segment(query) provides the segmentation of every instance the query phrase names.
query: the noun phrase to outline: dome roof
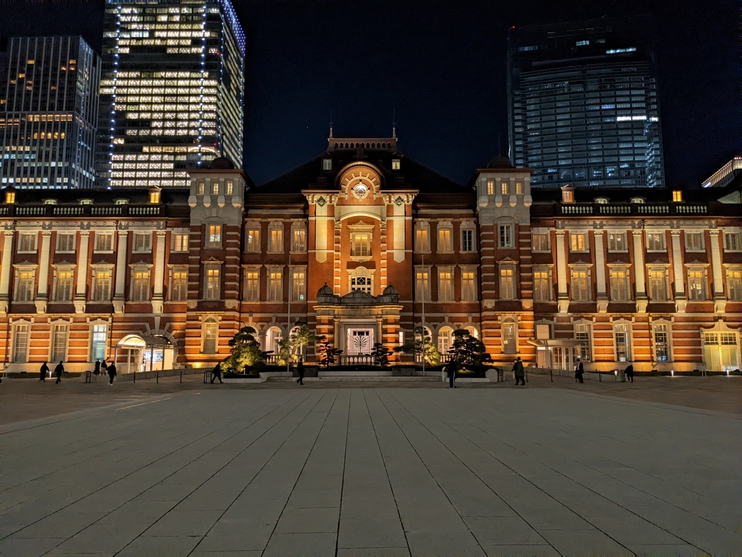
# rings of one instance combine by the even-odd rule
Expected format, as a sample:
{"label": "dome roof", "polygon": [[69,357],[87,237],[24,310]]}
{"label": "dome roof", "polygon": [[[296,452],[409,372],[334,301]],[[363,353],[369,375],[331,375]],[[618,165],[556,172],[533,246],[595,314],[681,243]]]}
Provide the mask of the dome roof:
{"label": "dome roof", "polygon": [[384,289],[383,294],[384,295],[397,295],[400,293],[399,292],[394,286],[390,284]]}
{"label": "dome roof", "polygon": [[231,170],[235,169],[234,163],[228,159],[224,157],[218,157],[213,159],[211,163],[211,169],[227,170]]}
{"label": "dome roof", "polygon": [[334,296],[333,291],[331,287],[330,287],[325,283],[323,287],[320,288],[317,294],[319,296]]}
{"label": "dome roof", "polygon": [[488,164],[486,168],[513,168],[513,167],[509,158],[503,155],[499,155]]}

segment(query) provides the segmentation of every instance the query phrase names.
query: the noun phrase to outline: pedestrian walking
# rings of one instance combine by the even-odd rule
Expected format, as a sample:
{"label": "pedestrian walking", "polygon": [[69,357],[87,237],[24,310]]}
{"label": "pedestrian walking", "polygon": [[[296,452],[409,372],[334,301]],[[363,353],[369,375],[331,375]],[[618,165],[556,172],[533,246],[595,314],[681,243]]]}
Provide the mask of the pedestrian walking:
{"label": "pedestrian walking", "polygon": [[211,383],[213,384],[216,378],[217,379],[218,379],[220,384],[223,383],[222,378],[221,363],[217,363],[213,370],[212,371]]}
{"label": "pedestrian walking", "polygon": [[629,363],[625,370],[625,375],[629,382],[634,382],[634,373],[633,364]]}
{"label": "pedestrian walking", "polygon": [[100,375],[101,371],[101,362],[98,360],[96,360],[93,373],[95,376]]}
{"label": "pedestrian walking", "polygon": [[452,359],[449,362],[447,366],[447,370],[449,381],[449,388],[456,388],[455,382],[456,378],[457,369],[458,365],[456,361]]}
{"label": "pedestrian walking", "polygon": [[581,358],[577,358],[574,369],[575,373],[575,378],[576,382],[583,383],[584,366],[580,359]]}
{"label": "pedestrian walking", "polygon": [[296,382],[301,385],[304,385],[303,381],[305,374],[303,361],[300,357],[299,359],[296,367],[299,377]]}
{"label": "pedestrian walking", "polygon": [[109,387],[113,384],[115,376],[117,375],[117,371],[116,368],[115,363],[112,363],[106,367],[104,361],[104,367],[106,370],[109,377]]}
{"label": "pedestrian walking", "polygon": [[47,362],[44,362],[39,371],[40,375],[39,380],[45,382],[45,378],[47,375],[49,371],[49,366],[48,368]]}
{"label": "pedestrian walking", "polygon": [[516,385],[520,384],[525,386],[525,373],[523,364],[521,358],[517,357],[512,368],[515,376],[516,381]]}
{"label": "pedestrian walking", "polygon": [[59,384],[61,382],[61,378],[64,371],[63,361],[59,361],[61,362],[55,367],[54,373],[57,378],[55,384]]}

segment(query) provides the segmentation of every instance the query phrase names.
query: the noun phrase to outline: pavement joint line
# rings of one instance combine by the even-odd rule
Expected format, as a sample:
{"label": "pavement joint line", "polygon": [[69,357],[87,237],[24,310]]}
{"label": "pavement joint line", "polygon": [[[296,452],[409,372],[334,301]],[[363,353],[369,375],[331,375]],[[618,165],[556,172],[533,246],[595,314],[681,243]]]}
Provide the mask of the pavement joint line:
{"label": "pavement joint line", "polygon": [[[338,397],[337,391],[323,419],[322,424],[318,427],[317,432],[311,446],[308,451],[289,493],[276,521],[264,549],[261,555],[264,554],[272,539],[289,502],[291,495],[295,489],[310,457],[318,439],[327,420]],[[318,401],[312,409],[313,410],[329,394],[325,393]],[[301,424],[300,423],[285,440],[288,441]],[[337,540],[339,530],[336,536]]]}
{"label": "pavement joint line", "polygon": [[150,404],[152,404],[169,400],[174,397],[168,397],[166,398],[162,398],[162,399],[145,402],[128,406],[121,407],[116,409],[116,411],[126,410],[129,409],[133,408]]}
{"label": "pavement joint line", "polygon": [[[658,528],[681,540],[685,543],[702,551],[704,550],[685,540],[678,535],[673,533],[653,522],[639,515],[630,509],[598,492],[578,480],[571,478],[557,469],[544,462],[540,462],[540,464],[550,469],[563,477],[580,485],[600,497],[610,502]],[[520,476],[521,478],[535,487],[562,506],[574,513],[575,512],[531,480],[521,474],[513,468],[493,455],[474,441],[468,440],[506,467]],[[628,485],[634,489],[638,489],[633,486],[606,474],[603,472],[573,459],[566,457],[574,462],[612,479]],[[628,547],[617,540],[598,526],[591,522],[589,518],[581,517],[602,533],[615,541],[620,545],[630,551]],[[528,454],[504,440],[496,439],[500,442],[507,445],[514,450],[528,457]],[[654,498],[683,510],[672,503],[664,500],[650,493],[644,492]],[[480,430],[488,436],[492,437],[491,433],[476,426],[477,425],[469,424],[474,428]],[[462,462],[468,468],[466,464]]]}
{"label": "pavement joint line", "polygon": [[340,495],[338,509],[337,532],[335,547],[335,556],[339,551],[340,529],[343,506],[343,498],[345,483],[345,478],[348,450],[348,444],[350,421],[351,411],[352,391],[348,396],[347,413],[345,427],[345,432],[343,452],[343,463],[341,476]]}
{"label": "pavement joint line", "polygon": [[[23,530],[35,524],[88,497],[113,485],[117,482],[134,474],[140,472],[145,468],[178,452],[212,434],[212,430],[203,435],[168,453],[150,462],[123,476],[119,477],[114,481],[107,484],[92,492],[85,495],[85,496],[73,501],[25,526],[7,534],[4,539],[6,539]],[[93,523],[94,524],[143,493],[143,491],[129,499],[128,501],[117,507]],[[146,491],[168,478],[187,466],[187,463],[152,486],[148,487]],[[59,544],[48,551],[51,551],[63,543],[67,541],[84,530],[87,526],[64,540]],[[257,409],[264,408],[266,404]],[[239,420],[234,420],[233,423]],[[294,397],[289,400],[293,400]]]}
{"label": "pavement joint line", "polygon": [[[302,420],[298,421],[292,430],[288,433],[284,439],[268,458],[266,458],[262,466],[258,469],[250,480],[240,492],[236,494],[233,500],[219,516],[212,525],[201,537],[201,538],[191,551],[191,553],[197,549],[200,544],[208,535],[208,534],[219,521],[229,510],[246,490],[251,486],[253,482],[266,467],[276,454],[284,445],[311,412],[325,397],[327,393],[323,393],[305,414]],[[231,462],[246,451],[247,449],[294,412],[310,399],[310,395],[303,398],[290,412],[286,414],[234,457],[229,461]],[[295,397],[290,398],[293,400],[302,396],[297,392]],[[199,487],[205,483],[204,481]],[[150,527],[156,523],[155,521]]]}
{"label": "pavement joint line", "polygon": [[[506,501],[501,497],[475,472],[454,453],[450,449],[447,445],[442,442],[439,437],[432,432],[429,428],[421,423],[417,416],[407,411],[411,418],[413,419],[431,435],[435,438],[437,442],[455,458],[460,462],[488,489],[513,511],[518,516],[535,531],[539,531]],[[462,522],[466,527],[485,553],[487,553],[482,544],[471,530],[461,514],[457,511],[455,506],[444,489],[440,485],[426,465],[426,469],[450,503],[459,516]],[[395,417],[391,414],[391,410],[387,410],[395,421],[405,437],[406,437],[420,459],[424,461],[415,448],[412,442],[399,424]],[[388,395],[399,405],[402,406],[396,398],[392,394]],[[544,543],[553,547],[547,540],[542,537]]]}

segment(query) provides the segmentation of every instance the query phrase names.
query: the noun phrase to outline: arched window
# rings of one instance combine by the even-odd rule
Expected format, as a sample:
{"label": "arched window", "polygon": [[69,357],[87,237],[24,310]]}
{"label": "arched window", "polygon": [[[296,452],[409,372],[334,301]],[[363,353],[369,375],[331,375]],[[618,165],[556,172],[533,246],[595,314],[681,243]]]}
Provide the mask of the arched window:
{"label": "arched window", "polygon": [[202,329],[203,353],[208,354],[214,354],[218,352],[218,323],[216,319],[212,318],[208,318],[203,322]]}
{"label": "arched window", "polygon": [[479,333],[475,326],[467,326],[465,328],[473,338],[479,338]]}
{"label": "arched window", "polygon": [[282,331],[278,326],[273,326],[268,329],[266,333],[266,350],[271,351],[275,354],[278,354],[279,350],[279,344],[283,337]]}
{"label": "arched window", "polygon": [[438,350],[442,355],[447,354],[450,349],[452,345],[452,335],[453,329],[448,326],[444,326],[439,329],[438,334]]}
{"label": "arched window", "polygon": [[373,275],[366,267],[360,266],[350,272],[350,290],[352,291],[359,290],[372,295],[373,291]]}
{"label": "arched window", "polygon": [[508,354],[513,354],[517,353],[517,323],[512,319],[505,319],[502,324],[502,333],[503,353]]}

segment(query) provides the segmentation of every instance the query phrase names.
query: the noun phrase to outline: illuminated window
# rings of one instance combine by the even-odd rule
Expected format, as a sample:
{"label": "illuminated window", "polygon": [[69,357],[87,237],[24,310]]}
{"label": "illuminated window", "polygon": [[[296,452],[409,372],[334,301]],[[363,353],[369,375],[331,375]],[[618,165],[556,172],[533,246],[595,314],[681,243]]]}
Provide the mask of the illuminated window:
{"label": "illuminated window", "polygon": [[91,327],[91,361],[103,361],[106,355],[106,348],[108,336],[108,328],[107,324],[93,324]]}
{"label": "illuminated window", "polygon": [[476,301],[477,299],[476,272],[471,269],[463,268],[461,274],[461,301]]}
{"label": "illuminated window", "polygon": [[269,238],[268,253],[284,253],[283,227],[283,223],[275,221],[269,224]]}
{"label": "illuminated window", "polygon": [[582,252],[587,251],[588,242],[586,233],[570,233],[570,251],[575,252]]}
{"label": "illuminated window", "polygon": [[438,224],[438,253],[449,253],[453,252],[452,225],[448,222],[443,222]]}
{"label": "illuminated window", "polygon": [[204,268],[204,280],[205,284],[204,293],[204,299],[211,300],[216,300],[220,299],[220,265],[206,265]]}
{"label": "illuminated window", "polygon": [[498,228],[499,233],[498,236],[498,248],[514,248],[514,226],[511,224],[506,224],[504,225],[499,225]]}
{"label": "illuminated window", "polygon": [[501,194],[504,195],[510,195],[510,185],[509,181],[505,180],[504,179],[501,183]]}
{"label": "illuminated window", "polygon": [[742,233],[738,232],[734,232],[732,233],[724,233],[724,239],[725,251],[742,251]]}
{"label": "illuminated window", "polygon": [[544,302],[551,300],[552,285],[551,283],[550,270],[535,270],[533,276],[534,285],[533,294],[535,301]]}
{"label": "illuminated window", "polygon": [[95,233],[95,252],[113,252],[113,233]]}
{"label": "illuminated window", "polygon": [[187,301],[188,273],[186,268],[172,268],[170,274],[169,301]]}
{"label": "illuminated window", "polygon": [[25,323],[18,323],[13,325],[13,354],[12,361],[15,363],[24,363],[28,361],[28,350],[29,344],[30,326]]}
{"label": "illuminated window", "polygon": [[30,302],[34,300],[35,280],[35,270],[16,270],[16,284],[14,301],[19,302]]}
{"label": "illuminated window", "polygon": [[202,327],[203,349],[203,353],[210,354],[214,354],[218,352],[218,332],[219,326],[217,321],[212,318],[204,320]]}
{"label": "illuminated window", "polygon": [[52,327],[50,358],[51,362],[60,362],[67,359],[67,348],[69,332],[69,325],[56,323]]}
{"label": "illuminated window", "polygon": [[222,244],[222,224],[209,224],[207,228],[207,249],[216,249],[221,248]]}
{"label": "illuminated window", "polygon": [[19,253],[32,253],[36,252],[37,248],[37,233],[21,233],[19,237],[19,241],[18,250]]}
{"label": "illuminated window", "polygon": [[738,269],[729,269],[726,274],[727,278],[728,299],[732,301],[742,301],[742,270]]}
{"label": "illuminated window", "polygon": [[75,253],[75,233],[58,233],[57,238],[57,246],[56,251],[62,253]]}
{"label": "illuminated window", "polygon": [[217,196],[219,193],[219,182],[214,180],[211,184],[211,195]]}
{"label": "illuminated window", "polygon": [[244,296],[245,301],[252,302],[256,302],[260,301],[260,270],[256,268],[257,269],[248,269],[245,271]]}
{"label": "illuminated window", "polygon": [[694,301],[704,301],[708,299],[707,284],[707,273],[705,269],[695,268],[688,269],[688,286],[689,300]]}
{"label": "illuminated window", "polygon": [[626,233],[621,232],[621,233],[615,232],[617,233],[608,233],[608,252],[624,252],[628,251],[628,249]]}
{"label": "illuminated window", "polygon": [[579,349],[580,350],[579,355],[581,359],[589,361],[591,358],[591,336],[590,325],[586,323],[576,323],[574,326],[574,330],[575,340],[581,341]]}
{"label": "illuminated window", "polygon": [[159,204],[161,199],[161,194],[160,190],[151,190],[149,196],[149,203],[152,204]]}
{"label": "illuminated window", "polygon": [[503,353],[508,354],[516,354],[518,349],[517,342],[517,323],[512,319],[505,319],[502,324],[502,331]]}
{"label": "illuminated window", "polygon": [[328,171],[332,170],[332,159],[326,158],[322,160],[322,167],[323,171]]}
{"label": "illuminated window", "polygon": [[416,301],[430,301],[430,294],[429,269],[425,268],[417,268],[415,274],[416,278],[415,291],[415,297]]}
{"label": "illuminated window", "polygon": [[282,270],[277,268],[270,268],[268,272],[267,302],[279,302],[283,300],[282,277]]}
{"label": "illuminated window", "polygon": [[256,225],[254,226],[249,226],[246,230],[246,251],[249,253],[260,253],[260,228]]}
{"label": "illuminated window", "polygon": [[93,286],[91,296],[91,301],[96,302],[103,302],[110,301],[112,288],[112,271],[109,269],[103,270],[97,269],[93,271]]}
{"label": "illuminated window", "polygon": [[131,250],[135,253],[150,253],[152,248],[152,233],[134,233],[134,237],[133,250]]}
{"label": "illuminated window", "polygon": [[429,224],[426,222],[417,222],[415,229],[415,251],[425,253],[429,253],[430,251],[429,228]]}
{"label": "illuminated window", "polygon": [[453,292],[453,272],[451,267],[438,267],[438,301],[445,302],[454,301]]}
{"label": "illuminated window", "polygon": [[148,301],[150,297],[150,270],[147,268],[133,268],[132,271],[130,301],[135,302],[139,302]]}
{"label": "illuminated window", "polygon": [[367,232],[355,232],[351,234],[351,256],[356,257],[371,257],[371,234]]}
{"label": "illuminated window", "polygon": [[306,272],[303,268],[299,269],[292,269],[291,294],[291,300],[294,302],[304,302],[306,299]]}
{"label": "illuminated window", "polygon": [[571,276],[572,300],[575,301],[589,301],[591,298],[590,272],[586,269],[572,269]]}
{"label": "illuminated window", "polygon": [[500,299],[507,300],[515,299],[516,296],[515,291],[515,265],[507,264],[505,265],[500,265],[499,278],[499,285]]}
{"label": "illuminated window", "polygon": [[291,252],[306,252],[306,230],[303,224],[299,226],[292,226],[292,231]]}
{"label": "illuminated window", "polygon": [[184,252],[188,252],[189,248],[189,233],[186,231],[177,231],[172,233],[172,251],[181,253]]}
{"label": "illuminated window", "polygon": [[546,232],[532,232],[532,251],[537,252],[549,252],[550,250],[549,234]]}
{"label": "illuminated window", "polygon": [[649,268],[649,293],[651,301],[662,302],[669,300],[668,292],[667,277],[667,271],[663,268]]}
{"label": "illuminated window", "polygon": [[610,279],[611,301],[620,302],[625,302],[630,300],[630,290],[629,271],[625,267],[620,269],[612,269],[610,272]]}
{"label": "illuminated window", "polygon": [[493,179],[487,179],[486,184],[486,194],[489,195],[494,195],[495,193],[495,180]]}
{"label": "illuminated window", "polygon": [[614,336],[616,356],[616,360],[620,362],[626,362],[631,361],[631,344],[629,326],[624,324],[616,324],[614,327]]}
{"label": "illuminated window", "polygon": [[437,334],[438,338],[438,349],[441,354],[448,354],[451,348],[452,344],[452,336],[453,328],[445,326],[440,328]]}
{"label": "illuminated window", "polygon": [[647,233],[647,251],[666,251],[665,235],[664,233]]}
{"label": "illuminated window", "polygon": [[197,195],[204,195],[205,193],[205,182],[198,182],[197,185]]}
{"label": "illuminated window", "polygon": [[72,302],[73,274],[71,270],[60,270],[55,273],[53,286],[54,288],[53,300],[57,302]]}
{"label": "illuminated window", "polygon": [[234,191],[234,184],[233,180],[227,180],[225,183],[225,194],[228,195],[233,195]]}
{"label": "illuminated window", "polygon": [[655,360],[659,362],[669,361],[670,357],[670,351],[668,327],[666,324],[655,324],[653,328],[654,330],[654,342]]}
{"label": "illuminated window", "polygon": [[672,198],[673,202],[683,202],[683,198],[682,191],[678,190],[674,190],[672,193]]}
{"label": "illuminated window", "polygon": [[515,182],[515,194],[517,195],[521,195],[524,193],[523,190],[523,186],[522,182]]}
{"label": "illuminated window", "polygon": [[393,159],[392,160],[392,170],[400,170],[401,166],[401,160],[397,158]]}

